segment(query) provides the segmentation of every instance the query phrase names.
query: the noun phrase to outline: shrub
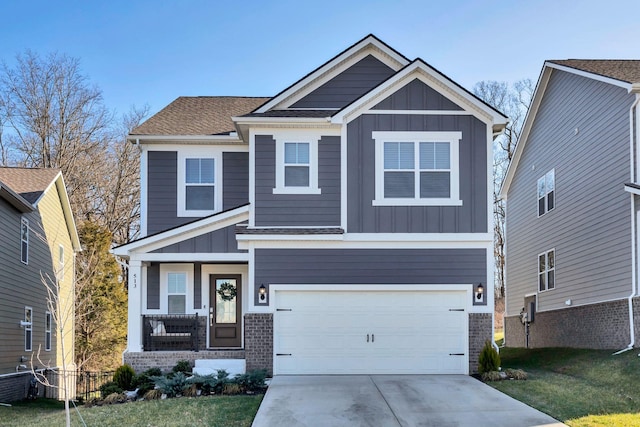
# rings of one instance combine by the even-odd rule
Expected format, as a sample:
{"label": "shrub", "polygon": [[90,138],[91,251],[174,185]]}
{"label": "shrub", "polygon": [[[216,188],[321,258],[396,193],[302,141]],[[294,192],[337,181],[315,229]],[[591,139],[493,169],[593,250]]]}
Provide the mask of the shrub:
{"label": "shrub", "polygon": [[189,361],[185,360],[181,360],[179,361],[178,361],[174,367],[173,366],[172,372],[176,373],[180,372],[185,373],[191,373],[192,371],[191,363]]}
{"label": "shrub", "polygon": [[498,371],[488,371],[490,372],[485,372],[481,374],[482,381],[486,382],[493,381],[499,381],[503,378],[502,377]]}
{"label": "shrub", "polygon": [[102,398],[104,399],[108,396],[114,393],[118,393],[118,394],[123,392],[123,390],[116,382],[112,381],[105,383],[99,387],[99,389],[101,393]]}
{"label": "shrub", "polygon": [[266,380],[267,373],[266,369],[256,369],[258,370],[253,370],[244,374],[239,375],[234,378],[234,382],[238,384],[244,391],[251,391],[251,392],[264,390],[266,387],[265,378]]}
{"label": "shrub", "polygon": [[153,389],[146,392],[143,397],[146,400],[156,400],[161,398],[162,394],[163,394],[161,390],[157,389]]}
{"label": "shrub", "polygon": [[505,373],[507,377],[516,380],[526,380],[527,378],[527,374],[525,371],[518,369],[507,369],[506,368]]}
{"label": "shrub", "polygon": [[190,385],[187,385],[183,390],[182,392],[183,396],[188,397],[194,397],[198,396],[198,389],[195,383]]}
{"label": "shrub", "polygon": [[174,397],[182,394],[184,389],[190,385],[187,378],[185,374],[181,372],[177,372],[172,376],[162,377],[164,376],[154,377],[153,378],[156,387],[163,393],[167,395],[167,397]]}
{"label": "shrub", "polygon": [[127,364],[125,364],[117,368],[113,376],[113,382],[117,383],[119,387],[123,390],[131,390],[132,386],[132,381],[135,375],[135,372],[132,367]]}
{"label": "shrub", "polygon": [[493,371],[497,371],[500,365],[500,358],[498,353],[488,340],[487,340],[479,355],[478,370],[480,374]]}
{"label": "shrub", "polygon": [[229,382],[231,383],[225,383],[222,389],[222,394],[227,395],[233,395],[240,394],[242,391],[242,387],[238,384]]}
{"label": "shrub", "polygon": [[109,394],[105,399],[104,397],[103,404],[104,404],[110,405],[108,404],[125,403],[127,400],[126,396],[122,393],[114,393],[116,392]]}
{"label": "shrub", "polygon": [[155,384],[152,378],[158,376],[162,376],[161,370],[158,368],[151,368],[134,377],[132,381],[132,388],[138,388],[138,396],[144,396],[146,392],[154,389]]}

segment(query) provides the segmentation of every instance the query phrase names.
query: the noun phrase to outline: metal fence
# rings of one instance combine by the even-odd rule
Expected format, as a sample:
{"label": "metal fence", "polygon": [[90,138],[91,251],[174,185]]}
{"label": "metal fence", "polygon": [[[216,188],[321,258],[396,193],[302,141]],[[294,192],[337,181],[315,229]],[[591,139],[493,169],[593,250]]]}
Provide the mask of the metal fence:
{"label": "metal fence", "polygon": [[[68,384],[72,385],[75,384],[75,392],[69,390],[71,396],[76,400],[86,401],[96,397],[101,398],[100,387],[104,384],[113,380],[114,371],[94,372],[81,370],[73,371],[50,370],[46,372],[47,379],[53,384],[63,384],[63,376],[66,375],[68,379]],[[45,397],[57,397],[51,395],[45,391]],[[60,397],[63,394],[58,393]]]}

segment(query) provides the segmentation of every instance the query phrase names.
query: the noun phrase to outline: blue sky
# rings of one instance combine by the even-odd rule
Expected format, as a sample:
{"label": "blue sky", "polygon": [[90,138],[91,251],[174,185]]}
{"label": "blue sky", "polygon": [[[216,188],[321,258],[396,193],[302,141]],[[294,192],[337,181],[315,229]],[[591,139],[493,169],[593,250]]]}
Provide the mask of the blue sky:
{"label": "blue sky", "polygon": [[11,65],[16,54],[29,49],[44,55],[55,51],[79,58],[83,73],[102,90],[106,106],[122,114],[131,106],[148,104],[153,114],[180,95],[231,95],[264,96],[274,95],[369,33],[374,34],[410,59],[419,57],[468,89],[481,80],[515,81],[524,78],[537,79],[544,59],[589,58],[640,58],[637,18],[638,0],[532,0],[490,1],[468,0],[432,1],[428,0],[306,1],[141,0],[78,1],[7,0],[0,3],[0,59]]}

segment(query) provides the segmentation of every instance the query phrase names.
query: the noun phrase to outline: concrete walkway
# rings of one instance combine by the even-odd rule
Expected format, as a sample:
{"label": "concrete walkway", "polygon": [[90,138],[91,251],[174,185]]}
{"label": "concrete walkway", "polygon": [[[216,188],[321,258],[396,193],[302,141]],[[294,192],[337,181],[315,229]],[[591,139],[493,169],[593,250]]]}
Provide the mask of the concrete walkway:
{"label": "concrete walkway", "polygon": [[371,376],[355,375],[351,376],[276,376],[271,383],[253,423],[254,427],[298,426],[313,427],[361,426],[402,427],[425,426],[443,427],[464,426],[482,427],[543,426],[547,427],[564,425],[550,417],[470,377],[461,375],[409,375],[403,376],[381,375]]}

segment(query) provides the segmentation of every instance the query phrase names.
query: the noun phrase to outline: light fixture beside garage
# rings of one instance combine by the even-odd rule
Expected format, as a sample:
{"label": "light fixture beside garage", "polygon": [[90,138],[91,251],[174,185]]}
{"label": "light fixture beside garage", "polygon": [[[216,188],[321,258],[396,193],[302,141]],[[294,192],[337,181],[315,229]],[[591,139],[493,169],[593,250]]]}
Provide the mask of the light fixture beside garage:
{"label": "light fixture beside garage", "polygon": [[478,302],[484,302],[484,286],[481,284],[483,283],[479,283],[476,288],[475,291],[475,300]]}
{"label": "light fixture beside garage", "polygon": [[262,304],[266,304],[267,302],[267,295],[266,297],[267,292],[266,288],[264,284],[261,284],[258,291],[258,303]]}

